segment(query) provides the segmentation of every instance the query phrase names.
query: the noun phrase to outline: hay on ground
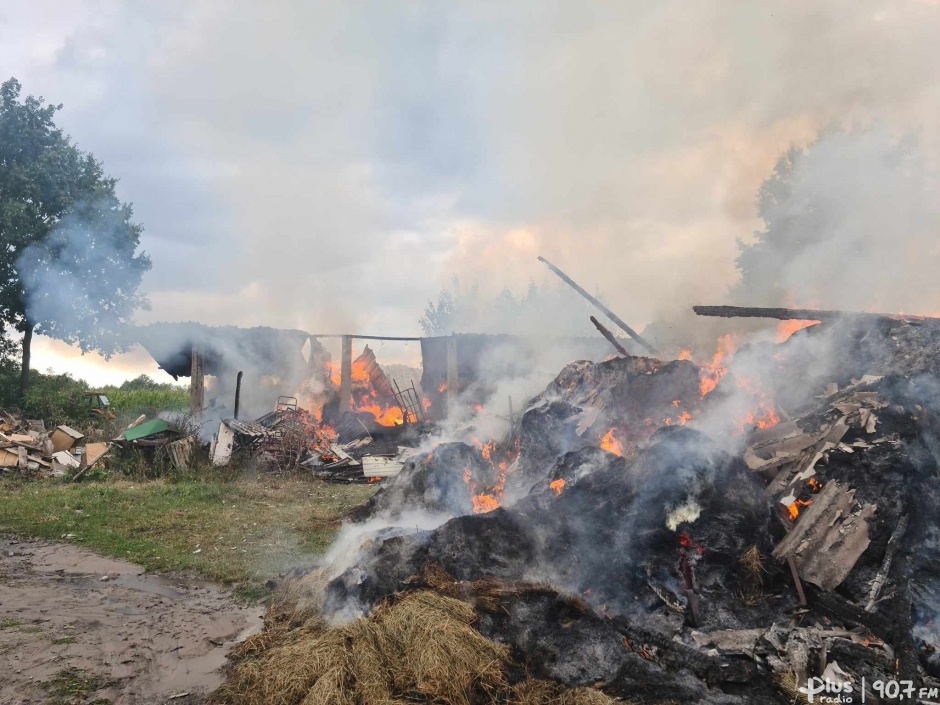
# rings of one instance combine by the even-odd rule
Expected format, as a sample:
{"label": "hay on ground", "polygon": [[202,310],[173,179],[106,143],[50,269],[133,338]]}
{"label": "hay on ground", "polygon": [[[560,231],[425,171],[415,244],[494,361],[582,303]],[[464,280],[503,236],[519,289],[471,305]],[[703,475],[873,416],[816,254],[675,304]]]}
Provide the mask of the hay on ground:
{"label": "hay on ground", "polygon": [[592,688],[585,688],[567,689],[554,682],[534,679],[529,679],[515,686],[512,690],[510,701],[510,705],[610,705],[622,702],[608,696],[599,691]]}
{"label": "hay on ground", "polygon": [[434,702],[459,705],[491,700],[494,694],[507,688],[505,673],[509,658],[509,647],[486,639],[470,626],[475,616],[473,609],[464,602],[428,591],[413,592],[379,609],[373,617],[316,633],[312,630],[296,630],[300,635],[285,635],[282,643],[267,646],[259,657],[238,663],[222,693],[224,699],[249,705],[317,705],[321,703],[383,705],[403,702],[398,699],[418,695]]}

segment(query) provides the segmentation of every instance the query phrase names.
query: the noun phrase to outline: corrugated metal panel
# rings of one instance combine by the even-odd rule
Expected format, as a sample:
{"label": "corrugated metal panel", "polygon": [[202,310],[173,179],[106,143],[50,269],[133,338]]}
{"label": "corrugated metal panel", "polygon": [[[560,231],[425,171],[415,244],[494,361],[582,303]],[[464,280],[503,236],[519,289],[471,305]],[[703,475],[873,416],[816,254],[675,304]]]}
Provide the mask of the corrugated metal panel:
{"label": "corrugated metal panel", "polygon": [[395,476],[401,472],[404,464],[401,460],[386,456],[363,456],[360,460],[363,474],[367,477],[390,477]]}
{"label": "corrugated metal panel", "polygon": [[245,435],[255,438],[263,437],[269,434],[268,429],[261,425],[256,423],[243,421],[234,419],[224,419],[223,423],[227,425],[233,431],[237,434]]}

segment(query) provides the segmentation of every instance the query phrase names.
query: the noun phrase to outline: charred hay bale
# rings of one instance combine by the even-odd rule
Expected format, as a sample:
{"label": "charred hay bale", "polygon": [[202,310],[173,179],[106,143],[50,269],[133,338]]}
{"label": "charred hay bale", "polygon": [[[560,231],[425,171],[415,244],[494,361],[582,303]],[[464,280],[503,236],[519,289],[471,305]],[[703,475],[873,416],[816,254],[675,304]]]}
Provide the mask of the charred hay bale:
{"label": "charred hay bale", "polygon": [[486,577],[521,579],[540,558],[537,553],[525,521],[515,512],[500,508],[486,514],[457,517],[430,533],[427,548],[427,556],[457,578],[463,580],[473,580]]}
{"label": "charred hay bale", "polygon": [[375,542],[371,550],[362,552],[355,564],[327,585],[324,610],[328,615],[369,613],[383,598],[408,587],[408,578],[419,573],[428,561],[435,562],[460,580],[475,580],[487,577],[519,579],[537,562],[536,553],[523,525],[515,515],[502,508],[486,514],[457,517],[432,531],[405,535]]}
{"label": "charred hay bale", "polygon": [[323,614],[334,619],[343,619],[368,614],[385,598],[406,587],[407,579],[418,572],[428,559],[427,542],[428,532],[419,532],[376,541],[371,546],[360,551],[356,563],[328,583],[324,592]]}
{"label": "charred hay bale", "polygon": [[589,445],[598,446],[597,439],[612,427],[621,429],[625,437],[635,442],[644,442],[654,429],[676,421],[681,412],[696,414],[700,404],[698,367],[688,361],[662,361],[641,357],[619,358],[598,363],[579,361],[568,364],[540,395],[536,397],[524,414],[521,423],[519,475],[515,480],[539,481],[562,455]]}
{"label": "charred hay bale", "polygon": [[492,464],[485,461],[478,448],[455,442],[438,445],[431,453],[414,457],[408,460],[399,474],[387,480],[369,501],[349,516],[354,522],[363,522],[378,515],[396,516],[408,511],[422,510],[427,512],[454,515],[468,514],[473,511],[472,496],[466,480],[468,472],[470,478],[481,485],[492,486],[498,481],[496,470]]}
{"label": "charred hay bale", "polygon": [[588,439],[579,437],[577,433],[577,424],[582,412],[580,408],[565,401],[540,402],[529,408],[522,417],[520,429],[520,450],[517,476],[510,478],[510,483],[528,488],[531,484],[544,478],[546,473],[554,464],[558,458],[566,453],[587,445]]}
{"label": "charred hay bale", "polygon": [[[588,591],[590,603],[618,612],[630,612],[638,593],[653,577],[676,592],[682,535],[690,537],[697,583],[731,599],[734,594],[742,556],[756,543],[768,554],[772,546],[769,529],[770,515],[760,484],[741,462],[718,449],[705,435],[686,428],[664,428],[651,439],[652,446],[640,452],[632,463],[614,462],[597,464],[595,470],[564,486],[559,494],[539,492],[521,500],[512,509],[537,547],[538,563],[554,583],[580,594]],[[560,471],[594,465],[599,457],[585,450],[564,456]]]}
{"label": "charred hay bale", "polygon": [[[715,593],[705,609],[719,610],[728,627],[758,618],[735,612],[741,557],[755,545],[770,553],[769,512],[758,482],[742,463],[721,451],[703,435],[686,428],[663,429],[632,464],[602,451],[585,449],[565,456],[554,472],[573,478],[559,493],[543,488],[509,508],[452,519],[436,529],[379,542],[352,567],[329,585],[328,604],[331,610],[343,610],[349,602],[366,611],[385,596],[401,589],[409,575],[417,573],[426,560],[434,561],[460,580],[472,581],[492,577],[514,580],[543,579],[577,594],[585,594],[592,604],[617,614],[635,611],[651,580],[677,595],[681,592],[680,558],[684,550],[691,556],[697,586]],[[691,546],[682,547],[682,535],[690,536]]]}
{"label": "charred hay bale", "polygon": [[546,511],[556,506],[555,499],[576,483],[590,476],[601,477],[612,475],[626,476],[628,460],[595,446],[588,446],[577,450],[566,453],[556,460],[546,477],[531,486],[527,495],[512,505],[513,509],[525,515],[535,511]]}
{"label": "charred hay bale", "polygon": [[535,677],[559,682],[567,686],[581,686],[607,683],[626,663],[630,652],[620,635],[606,622],[589,610],[579,609],[570,600],[562,599],[556,591],[550,592],[524,591],[516,594],[507,593],[500,602],[501,609],[482,613],[477,628],[490,638],[512,645],[514,651]]}

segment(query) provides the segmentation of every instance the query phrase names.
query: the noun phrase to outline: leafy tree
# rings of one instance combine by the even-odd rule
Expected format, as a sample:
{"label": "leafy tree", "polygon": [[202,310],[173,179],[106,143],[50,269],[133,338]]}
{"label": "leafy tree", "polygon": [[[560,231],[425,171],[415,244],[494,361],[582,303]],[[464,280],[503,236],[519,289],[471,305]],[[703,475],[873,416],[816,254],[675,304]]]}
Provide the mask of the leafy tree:
{"label": "leafy tree", "polygon": [[29,385],[31,340],[34,332],[77,344],[85,351],[97,350],[107,355],[126,349],[128,342],[121,332],[135,310],[148,304],[137,291],[143,273],[150,268],[150,259],[138,250],[141,226],[133,222],[131,205],[120,203],[115,194],[116,179],[107,176],[93,155],[80,151],[53,121],[61,105],[45,105],[43,99],[30,96],[20,100],[21,85],[13,78],[0,85],[0,308],[0,322],[23,333],[19,395],[24,399]]}
{"label": "leafy tree", "polygon": [[131,380],[126,380],[117,388],[123,391],[155,390],[173,386],[158,383],[146,374],[142,374]]}
{"label": "leafy tree", "polygon": [[910,310],[924,305],[936,289],[933,285],[938,260],[935,234],[940,226],[940,210],[936,201],[937,176],[928,169],[915,141],[909,137],[898,137],[880,128],[857,133],[827,130],[806,147],[792,147],[783,153],[758,192],[758,211],[764,226],[749,243],[739,243],[737,266],[742,275],[734,297],[746,305],[863,309],[884,308]]}

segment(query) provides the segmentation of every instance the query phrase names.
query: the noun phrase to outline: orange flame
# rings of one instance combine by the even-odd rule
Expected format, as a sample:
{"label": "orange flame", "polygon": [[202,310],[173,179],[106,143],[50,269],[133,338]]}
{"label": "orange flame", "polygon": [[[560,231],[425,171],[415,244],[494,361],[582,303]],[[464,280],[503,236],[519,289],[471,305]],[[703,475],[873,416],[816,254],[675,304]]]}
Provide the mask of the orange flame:
{"label": "orange flame", "polygon": [[566,485],[566,480],[560,478],[549,483],[549,487],[557,494],[555,495],[560,495]]}
{"label": "orange flame", "polygon": [[800,330],[817,324],[819,321],[809,320],[783,320],[779,322],[776,333],[776,343],[784,343],[794,333]]}
{"label": "orange flame", "polygon": [[756,426],[760,429],[769,428],[779,423],[780,419],[772,403],[768,400],[759,383],[749,378],[736,376],[737,386],[744,390],[748,395],[754,398],[754,407],[745,413],[739,424],[738,434],[742,434]]}
{"label": "orange flame", "polygon": [[492,440],[484,444],[478,439],[474,437],[471,441],[481,449],[481,456],[497,471],[497,478],[495,484],[491,486],[487,486],[475,481],[469,468],[465,469],[463,478],[470,491],[473,510],[475,514],[491,512],[501,506],[509,464],[509,458],[518,453],[518,448],[514,448],[509,451],[507,458],[497,462],[495,455],[499,449],[497,440]]}
{"label": "orange flame", "polygon": [[814,477],[810,477],[807,482],[814,493],[818,493],[822,489],[823,485]]}
{"label": "orange flame", "polygon": [[677,360],[692,361],[692,350],[688,348],[684,348],[680,350]]}
{"label": "orange flame", "polygon": [[[353,389],[352,400],[352,411],[357,412],[368,412],[372,414],[380,425],[387,426],[401,425],[404,421],[403,411],[398,407],[380,401],[375,391],[371,386],[371,382],[366,364],[357,359],[353,361],[351,369],[351,377]],[[338,390],[341,385],[341,364],[333,362],[328,363],[331,381]],[[320,403],[319,412],[322,418],[322,403]]]}
{"label": "orange flame", "polygon": [[727,371],[727,365],[733,357],[737,344],[737,338],[733,333],[719,337],[717,351],[711,361],[702,365],[699,372],[700,378],[699,392],[703,398],[714,390]]}
{"label": "orange flame", "polygon": [[742,423],[743,428],[746,429],[756,425],[759,429],[764,429],[772,427],[779,423],[779,416],[773,408],[766,406],[762,399],[756,409],[748,411]]}
{"label": "orange flame", "polygon": [[789,505],[788,510],[790,520],[792,521],[797,519],[800,513],[800,507],[804,507],[812,505],[812,500],[801,500],[797,499],[796,501]]}
{"label": "orange flame", "polygon": [[600,444],[601,449],[619,456],[623,456],[623,448],[621,443],[614,435],[616,429],[612,428],[602,437]]}

